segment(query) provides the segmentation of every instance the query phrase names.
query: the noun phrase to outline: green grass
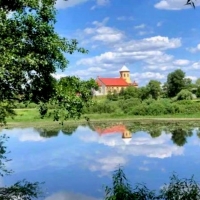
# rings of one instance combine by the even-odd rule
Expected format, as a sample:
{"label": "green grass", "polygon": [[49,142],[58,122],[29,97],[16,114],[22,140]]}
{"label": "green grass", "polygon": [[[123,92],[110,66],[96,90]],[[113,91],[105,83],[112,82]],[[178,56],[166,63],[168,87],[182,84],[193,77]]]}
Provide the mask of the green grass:
{"label": "green grass", "polygon": [[[87,123],[84,117],[86,116],[89,117],[91,122],[95,122],[114,121],[160,121],[158,122],[165,121],[181,121],[185,120],[186,121],[200,121],[200,113],[192,114],[188,115],[184,114],[166,115],[154,116],[134,116],[122,114],[107,114],[103,113],[105,114],[89,114],[83,115],[81,119],[79,120],[69,120],[64,124],[85,124]],[[39,113],[37,109],[16,109],[15,111],[17,115],[12,119],[10,118],[7,119],[7,123],[9,127],[32,127],[53,126],[59,126],[59,122],[54,122],[52,118],[48,117],[46,117],[43,119],[41,119]]]}

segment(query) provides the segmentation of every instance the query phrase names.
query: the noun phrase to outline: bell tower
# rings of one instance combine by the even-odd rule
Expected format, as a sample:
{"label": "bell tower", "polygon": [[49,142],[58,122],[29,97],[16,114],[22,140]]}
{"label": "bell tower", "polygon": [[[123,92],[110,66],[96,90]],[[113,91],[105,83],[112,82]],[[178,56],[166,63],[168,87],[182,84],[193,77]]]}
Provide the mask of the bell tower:
{"label": "bell tower", "polygon": [[130,77],[130,71],[125,65],[121,68],[120,73],[120,78],[122,78],[128,83],[132,83]]}

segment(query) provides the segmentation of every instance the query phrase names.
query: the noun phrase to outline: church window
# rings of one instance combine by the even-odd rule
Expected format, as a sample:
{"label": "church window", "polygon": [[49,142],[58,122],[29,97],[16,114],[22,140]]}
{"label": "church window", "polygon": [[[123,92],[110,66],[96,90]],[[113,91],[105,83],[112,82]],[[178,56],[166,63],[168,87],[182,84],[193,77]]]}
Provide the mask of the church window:
{"label": "church window", "polygon": [[126,77],[126,74],[124,74],[124,77]]}

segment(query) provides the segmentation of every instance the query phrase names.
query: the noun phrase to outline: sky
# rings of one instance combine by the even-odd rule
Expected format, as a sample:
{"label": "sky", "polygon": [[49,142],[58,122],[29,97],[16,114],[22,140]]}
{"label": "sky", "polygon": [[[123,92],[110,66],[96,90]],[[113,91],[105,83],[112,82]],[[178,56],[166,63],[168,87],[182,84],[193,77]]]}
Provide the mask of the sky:
{"label": "sky", "polygon": [[162,83],[166,82],[167,76],[169,73],[177,69],[181,69],[186,73],[186,77],[190,78],[194,81],[200,77],[200,57],[200,37],[199,33],[200,29],[200,25],[199,21],[200,15],[200,0],[196,0],[196,9],[185,5],[186,0],[144,0],[140,1],[128,0],[70,0],[66,1],[62,0],[57,0],[56,6],[57,10],[57,22],[55,26],[56,32],[62,37],[69,39],[78,39],[79,46],[89,50],[88,54],[75,53],[72,55],[65,54],[70,63],[64,72],[58,70],[54,77],[58,78],[65,76],[74,75],[85,80],[92,78],[96,79],[97,76],[104,77],[119,77],[119,71],[124,64],[129,68],[132,81],[137,81],[140,86],[146,85],[150,80],[157,80]]}

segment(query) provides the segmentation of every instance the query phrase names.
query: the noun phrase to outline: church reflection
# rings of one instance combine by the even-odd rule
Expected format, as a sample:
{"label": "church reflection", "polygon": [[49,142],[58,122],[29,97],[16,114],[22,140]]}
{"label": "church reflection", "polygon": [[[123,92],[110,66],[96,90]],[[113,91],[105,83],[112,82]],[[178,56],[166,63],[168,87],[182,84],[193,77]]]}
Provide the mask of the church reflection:
{"label": "church reflection", "polygon": [[116,134],[121,133],[122,137],[121,135],[123,142],[124,140],[125,144],[129,144],[132,139],[132,134],[127,128],[124,124],[117,124],[119,125],[115,125],[109,126],[104,128],[96,126],[95,129],[96,132],[101,136],[109,134]]}

